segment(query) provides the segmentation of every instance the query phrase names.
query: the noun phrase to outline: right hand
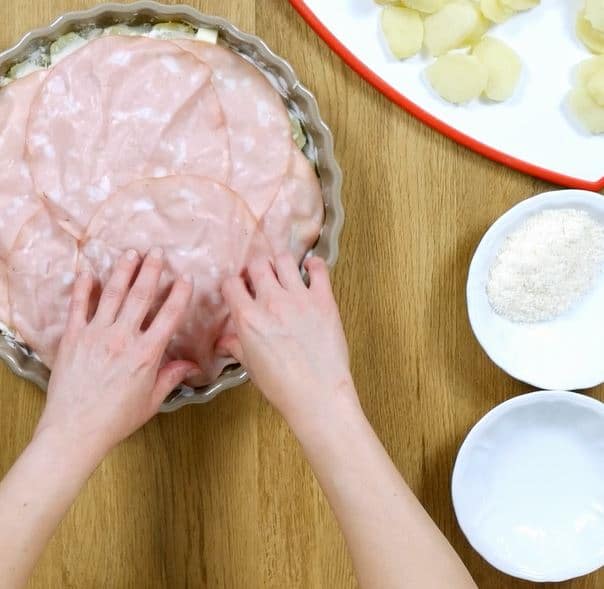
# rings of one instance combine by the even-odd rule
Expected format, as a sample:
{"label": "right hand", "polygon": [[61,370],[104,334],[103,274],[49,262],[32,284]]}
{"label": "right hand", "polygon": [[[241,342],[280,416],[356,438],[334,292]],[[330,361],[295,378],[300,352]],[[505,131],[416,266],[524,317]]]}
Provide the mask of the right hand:
{"label": "right hand", "polygon": [[327,266],[321,258],[311,258],[304,264],[310,276],[310,287],[305,286],[293,257],[288,255],[277,258],[274,269],[269,259],[254,260],[248,270],[252,295],[241,277],[232,277],[223,285],[223,294],[232,314],[236,335],[226,336],[219,346],[238,360],[248,371],[251,378],[267,398],[292,426],[299,420],[324,415],[332,406],[336,411],[341,400],[358,402],[350,371],[348,349],[338,309],[332,293]]}

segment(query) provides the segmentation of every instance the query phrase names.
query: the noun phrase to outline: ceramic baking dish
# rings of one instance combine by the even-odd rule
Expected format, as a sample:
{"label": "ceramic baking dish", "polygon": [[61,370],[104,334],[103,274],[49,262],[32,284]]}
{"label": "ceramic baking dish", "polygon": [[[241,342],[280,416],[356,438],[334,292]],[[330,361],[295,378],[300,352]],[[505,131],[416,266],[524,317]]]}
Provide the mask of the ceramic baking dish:
{"label": "ceramic baking dish", "polygon": [[[203,14],[188,6],[181,5],[169,6],[150,1],[141,1],[130,4],[103,4],[89,10],[68,13],[56,19],[50,26],[29,32],[13,47],[0,54],[0,76],[5,76],[12,66],[28,59],[35,53],[38,58],[48,52],[51,42],[70,32],[85,34],[95,28],[104,28],[119,24],[135,25],[171,22],[187,24],[195,28],[209,28],[218,30],[218,41],[240,54],[262,71],[280,93],[293,117],[299,121],[307,140],[304,152],[314,164],[321,183],[326,212],[325,224],[319,239],[312,252],[326,259],[331,268],[335,264],[339,251],[338,243],[344,219],[341,197],[341,172],[334,155],[332,134],[321,118],[316,99],[300,82],[289,64],[270,50],[260,38],[240,31],[225,19]],[[45,389],[48,383],[49,371],[28,348],[18,343],[10,333],[0,330],[0,356],[14,373]],[[226,369],[214,384],[195,390],[183,387],[175,391],[163,405],[162,412],[173,411],[185,405],[208,402],[220,393],[247,381],[247,374],[240,366]]]}

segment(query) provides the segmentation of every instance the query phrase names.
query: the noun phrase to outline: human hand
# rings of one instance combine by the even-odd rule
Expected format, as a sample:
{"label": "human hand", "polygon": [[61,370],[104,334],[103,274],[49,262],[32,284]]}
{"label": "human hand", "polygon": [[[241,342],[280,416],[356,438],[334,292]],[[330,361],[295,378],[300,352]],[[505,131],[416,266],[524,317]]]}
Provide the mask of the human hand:
{"label": "human hand", "polygon": [[310,287],[304,283],[292,256],[281,256],[276,260],[275,269],[267,259],[253,261],[248,270],[253,297],[241,276],[232,278],[223,285],[223,294],[232,314],[236,335],[226,336],[220,343],[220,347],[237,359],[248,371],[254,382],[294,429],[302,422],[325,415],[343,399],[357,401],[350,371],[348,349],[338,309],[333,296],[326,264],[321,258],[310,258],[305,265],[310,275]]}
{"label": "human hand", "polygon": [[93,449],[103,455],[153,417],[171,390],[186,378],[199,372],[194,362],[174,361],[160,368],[163,354],[182,319],[192,294],[192,285],[189,277],[175,281],[169,296],[147,329],[143,331],[141,327],[154,301],[163,266],[162,249],[154,248],[144,260],[134,284],[130,286],[141,259],[135,251],[129,251],[120,258],[102,294],[95,315],[88,320],[93,279],[89,273],[81,273],[74,286],[68,323],[50,379],[46,405],[38,430],[57,429],[72,437],[75,443],[92,443]]}

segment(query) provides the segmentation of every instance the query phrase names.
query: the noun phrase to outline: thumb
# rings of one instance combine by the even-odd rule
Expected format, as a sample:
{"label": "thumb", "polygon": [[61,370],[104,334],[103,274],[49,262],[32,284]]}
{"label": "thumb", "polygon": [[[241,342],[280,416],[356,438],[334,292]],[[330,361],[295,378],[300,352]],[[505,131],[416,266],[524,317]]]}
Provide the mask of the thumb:
{"label": "thumb", "polygon": [[239,363],[244,364],[244,355],[240,340],[235,334],[224,335],[217,343],[216,348],[217,352],[222,356],[227,356],[235,358]]}
{"label": "thumb", "polygon": [[187,378],[195,376],[199,373],[199,366],[193,362],[184,361],[173,361],[165,365],[159,370],[155,386],[152,393],[152,397],[156,406],[159,407],[173,390]]}

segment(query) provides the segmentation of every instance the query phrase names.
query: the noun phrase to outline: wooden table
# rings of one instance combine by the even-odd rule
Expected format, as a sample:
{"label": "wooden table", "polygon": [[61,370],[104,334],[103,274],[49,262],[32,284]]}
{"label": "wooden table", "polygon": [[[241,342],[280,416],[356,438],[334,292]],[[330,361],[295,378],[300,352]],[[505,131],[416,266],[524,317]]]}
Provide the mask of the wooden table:
{"label": "wooden table", "polygon": [[[203,11],[224,16],[245,30],[257,33],[292,64],[303,81],[317,94],[323,116],[335,133],[337,155],[345,173],[344,197],[347,221],[334,283],[350,343],[354,373],[367,415],[406,479],[461,554],[482,589],[511,589],[532,586],[500,575],[471,550],[456,525],[448,493],[454,455],[468,429],[493,406],[528,388],[503,375],[485,356],[472,336],[466,316],[464,294],[468,263],[479,238],[494,219],[519,200],[549,188],[547,184],[506,169],[460,147],[408,116],[356,76],[310,31],[285,0],[200,0],[189,2]],[[158,418],[112,453],[97,471],[49,547],[31,583],[31,588],[120,588],[335,589],[355,587],[350,561],[333,517],[288,428],[252,386],[244,386],[203,407],[195,407]],[[27,443],[43,406],[43,394],[2,367],[0,371],[0,473],[4,473]],[[25,0],[0,2],[0,47],[12,45],[24,32],[47,23],[62,12],[93,5],[83,0]],[[604,586],[604,572],[561,586],[586,589]],[[593,394],[604,400],[602,389]]]}

